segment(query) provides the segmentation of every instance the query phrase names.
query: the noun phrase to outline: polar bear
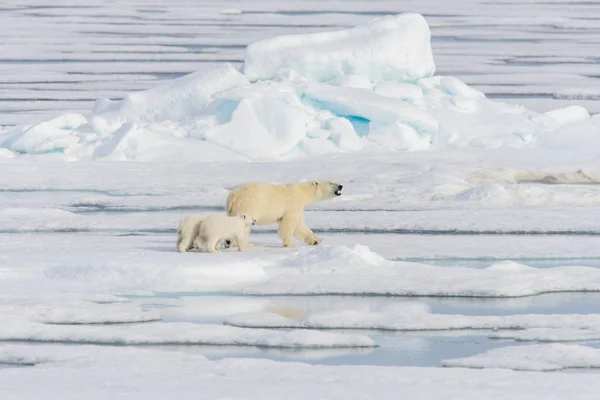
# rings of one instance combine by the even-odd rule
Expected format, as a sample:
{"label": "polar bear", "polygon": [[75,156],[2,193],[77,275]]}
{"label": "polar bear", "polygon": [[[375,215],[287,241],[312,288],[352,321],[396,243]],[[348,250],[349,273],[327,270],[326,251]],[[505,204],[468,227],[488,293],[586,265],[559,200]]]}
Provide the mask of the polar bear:
{"label": "polar bear", "polygon": [[268,183],[250,183],[237,187],[229,194],[226,204],[227,215],[232,215],[242,212],[248,213],[256,219],[256,223],[260,225],[279,223],[278,230],[279,236],[283,241],[283,246],[292,248],[297,246],[292,242],[292,236],[309,245],[317,245],[321,243],[322,239],[315,236],[311,229],[304,223],[304,208],[321,200],[326,200],[340,196],[343,186],[337,183],[324,180],[311,181],[285,184],[281,185]]}
{"label": "polar bear", "polygon": [[[190,215],[182,219],[178,225],[177,248],[178,252],[187,252],[193,248],[192,244],[194,240],[198,235],[200,225],[207,215]],[[227,238],[222,241],[222,245],[226,248],[230,247],[231,242],[230,238]]]}
{"label": "polar bear", "polygon": [[237,213],[236,215],[230,216],[223,214],[215,214],[207,217],[199,224],[198,233],[193,243],[194,247],[201,249],[205,242],[208,253],[219,252],[216,246],[222,239],[231,238],[236,244],[239,251],[244,251],[248,246],[248,235],[251,228],[257,221],[248,213]]}

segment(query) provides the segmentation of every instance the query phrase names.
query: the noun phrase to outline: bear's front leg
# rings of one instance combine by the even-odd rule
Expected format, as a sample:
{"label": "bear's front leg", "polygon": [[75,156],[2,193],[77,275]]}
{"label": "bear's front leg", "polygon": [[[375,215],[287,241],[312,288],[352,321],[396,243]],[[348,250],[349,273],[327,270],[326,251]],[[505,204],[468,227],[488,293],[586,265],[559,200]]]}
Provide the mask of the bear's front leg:
{"label": "bear's front leg", "polygon": [[239,251],[245,251],[249,248],[246,238],[239,236],[234,236],[234,239],[237,244],[238,250]]}
{"label": "bear's front leg", "polygon": [[294,231],[294,235],[297,239],[302,241],[308,245],[319,245],[322,241],[322,239],[315,236],[311,229],[306,225],[303,217],[299,222]]}
{"label": "bear's front leg", "polygon": [[297,213],[292,213],[286,215],[280,220],[278,230],[279,237],[283,240],[284,247],[293,248],[297,247],[297,245],[293,243],[292,237],[298,223],[298,218],[301,218]]}
{"label": "bear's front leg", "polygon": [[216,238],[210,238],[207,242],[207,252],[211,253],[218,252],[219,252],[219,249],[217,247],[217,246],[220,242],[220,238],[218,237]]}

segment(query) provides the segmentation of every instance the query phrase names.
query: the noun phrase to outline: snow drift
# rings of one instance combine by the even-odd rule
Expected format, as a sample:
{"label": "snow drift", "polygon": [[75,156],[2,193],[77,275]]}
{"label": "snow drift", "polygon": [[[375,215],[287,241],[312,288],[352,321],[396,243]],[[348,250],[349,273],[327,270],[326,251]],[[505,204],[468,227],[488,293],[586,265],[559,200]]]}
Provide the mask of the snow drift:
{"label": "snow drift", "polygon": [[376,151],[408,151],[468,147],[493,149],[507,147],[588,148],[600,138],[600,116],[591,117],[584,108],[576,106],[544,113],[536,113],[520,107],[491,101],[482,93],[454,77],[432,76],[436,68],[431,50],[429,25],[420,14],[407,13],[379,18],[349,30],[272,38],[248,45],[243,74],[228,64],[165,82],[151,89],[126,95],[122,100],[99,99],[87,115],[66,114],[44,122],[18,127],[0,133],[0,159],[8,163],[22,155],[35,155],[70,160],[206,161],[221,160],[278,160],[343,152]]}

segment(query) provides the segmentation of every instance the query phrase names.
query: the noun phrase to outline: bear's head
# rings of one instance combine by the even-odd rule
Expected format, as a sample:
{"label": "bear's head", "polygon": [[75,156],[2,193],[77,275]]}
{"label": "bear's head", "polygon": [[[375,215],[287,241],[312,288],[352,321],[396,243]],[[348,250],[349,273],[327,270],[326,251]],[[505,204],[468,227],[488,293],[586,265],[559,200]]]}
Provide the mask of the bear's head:
{"label": "bear's head", "polygon": [[334,182],[323,180],[317,180],[311,182],[312,187],[313,185],[315,199],[320,200],[324,200],[333,198],[341,195],[341,193],[343,186],[340,184]]}
{"label": "bear's head", "polygon": [[244,224],[244,225],[248,226],[255,225],[256,223],[256,219],[252,218],[250,214],[246,213],[239,213],[235,216],[243,220]]}

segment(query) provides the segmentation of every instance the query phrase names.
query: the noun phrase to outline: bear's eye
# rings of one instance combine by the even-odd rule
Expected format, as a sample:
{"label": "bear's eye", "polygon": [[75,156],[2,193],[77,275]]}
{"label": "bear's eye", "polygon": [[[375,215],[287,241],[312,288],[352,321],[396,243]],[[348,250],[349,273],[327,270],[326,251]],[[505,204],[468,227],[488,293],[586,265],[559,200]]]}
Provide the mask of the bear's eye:
{"label": "bear's eye", "polygon": [[319,186],[319,182],[317,181],[315,181],[314,184],[315,186]]}

